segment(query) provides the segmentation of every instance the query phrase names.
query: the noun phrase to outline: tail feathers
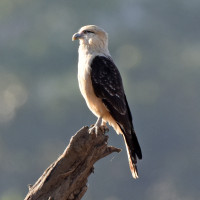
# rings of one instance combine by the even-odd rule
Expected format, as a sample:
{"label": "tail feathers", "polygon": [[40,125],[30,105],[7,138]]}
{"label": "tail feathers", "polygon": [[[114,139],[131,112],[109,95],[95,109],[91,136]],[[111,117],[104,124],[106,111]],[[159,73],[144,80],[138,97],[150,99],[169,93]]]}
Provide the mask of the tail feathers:
{"label": "tail feathers", "polygon": [[138,140],[134,130],[131,131],[132,138],[132,142],[133,140],[132,145],[129,145],[129,149],[130,148],[133,150],[131,151],[132,153],[137,155],[138,159],[142,159],[142,153]]}
{"label": "tail feathers", "polygon": [[129,165],[133,178],[137,179],[138,178],[139,178],[138,174],[137,165],[136,166],[137,160],[136,153],[131,151],[130,148],[129,148],[125,138],[124,136],[124,139],[126,147],[128,157]]}
{"label": "tail feathers", "polygon": [[133,178],[137,179],[138,178],[139,178],[138,174],[137,165],[137,158],[140,159],[142,159],[142,154],[140,146],[135,133],[134,130],[132,130],[130,135],[126,133],[123,134],[123,137],[125,142],[128,158],[130,168]]}
{"label": "tail feathers", "polygon": [[129,164],[130,168],[133,178],[138,179],[139,178],[138,174],[137,165],[132,163],[133,162],[129,160]]}

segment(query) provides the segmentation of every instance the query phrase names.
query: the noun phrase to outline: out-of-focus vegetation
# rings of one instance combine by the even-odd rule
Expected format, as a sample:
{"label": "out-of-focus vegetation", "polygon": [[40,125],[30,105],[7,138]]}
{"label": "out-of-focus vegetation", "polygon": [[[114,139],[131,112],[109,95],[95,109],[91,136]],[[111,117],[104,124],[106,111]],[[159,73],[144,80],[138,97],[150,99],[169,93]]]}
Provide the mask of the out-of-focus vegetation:
{"label": "out-of-focus vegetation", "polygon": [[127,96],[132,112],[136,131],[143,151],[144,158],[138,165],[140,176],[140,180],[133,180],[129,170],[125,148],[121,136],[117,136],[111,128],[109,143],[121,147],[124,151],[118,155],[113,155],[101,161],[95,165],[95,174],[89,178],[89,189],[84,199],[91,200],[129,200],[133,199],[192,200],[199,199],[200,139],[200,27],[200,0],[184,0],[162,1],[157,0],[93,1],[36,0],[32,1],[22,0],[0,0],[0,7],[0,200],[15,200],[22,199],[28,191],[27,184],[34,183],[48,165],[56,159],[68,143],[71,136],[84,125],[89,125],[95,122],[96,118],[91,114],[79,92],[77,81],[77,53],[78,43],[71,43],[71,37],[81,26],[89,24],[96,24],[108,31],[110,39],[109,43],[110,51],[122,75]]}

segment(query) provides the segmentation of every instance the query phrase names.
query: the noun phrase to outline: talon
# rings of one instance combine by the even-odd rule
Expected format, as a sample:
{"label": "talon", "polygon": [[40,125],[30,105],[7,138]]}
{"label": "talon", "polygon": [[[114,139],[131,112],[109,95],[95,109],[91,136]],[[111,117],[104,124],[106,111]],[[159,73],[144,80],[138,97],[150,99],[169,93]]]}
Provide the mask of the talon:
{"label": "talon", "polygon": [[89,129],[93,127],[94,127],[95,124],[91,124]]}
{"label": "talon", "polygon": [[108,129],[106,121],[103,120],[101,124],[101,127],[104,133],[105,131],[105,133],[108,132],[109,132],[109,127]]}
{"label": "talon", "polygon": [[93,124],[93,126],[89,128],[89,134],[97,133],[96,132],[96,128]]}
{"label": "talon", "polygon": [[90,134],[93,134],[93,131],[96,135],[97,137],[98,134],[98,130],[101,126],[102,119],[100,116],[97,120],[97,122],[93,125],[90,126],[89,131]]}

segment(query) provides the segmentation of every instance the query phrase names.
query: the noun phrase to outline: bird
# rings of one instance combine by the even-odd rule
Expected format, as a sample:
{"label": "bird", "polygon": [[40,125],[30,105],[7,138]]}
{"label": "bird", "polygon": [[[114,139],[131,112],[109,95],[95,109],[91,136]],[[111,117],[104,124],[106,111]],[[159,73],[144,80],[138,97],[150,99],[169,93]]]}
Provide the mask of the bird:
{"label": "bird", "polygon": [[87,25],[82,27],[81,27],[77,33],[73,34],[72,41],[79,40],[78,57],[78,80],[79,86],[81,93],[85,100],[87,105],[93,114],[97,117],[97,121],[92,128],[92,130],[98,130],[98,128],[102,126],[106,127],[107,122],[113,127],[117,134],[122,134],[125,144],[127,152],[129,164],[132,175],[135,179],[139,178],[138,174],[137,163],[137,159],[142,159],[142,153],[133,125],[131,112],[129,107],[125,93],[121,75],[110,54],[108,48],[108,35],[106,31],[98,26],[94,25]]}

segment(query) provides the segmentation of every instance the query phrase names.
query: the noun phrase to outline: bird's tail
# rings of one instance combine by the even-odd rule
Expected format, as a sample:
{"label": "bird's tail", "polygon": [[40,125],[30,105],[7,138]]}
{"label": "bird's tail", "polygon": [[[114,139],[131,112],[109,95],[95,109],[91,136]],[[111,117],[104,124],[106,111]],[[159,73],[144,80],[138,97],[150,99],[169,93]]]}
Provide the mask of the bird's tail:
{"label": "bird's tail", "polygon": [[142,159],[142,154],[140,146],[136,135],[133,129],[131,132],[131,135],[127,133],[122,135],[124,136],[123,137],[125,142],[128,158],[130,168],[133,178],[137,179],[138,178],[139,178],[138,174],[137,165],[137,158],[140,159]]}

